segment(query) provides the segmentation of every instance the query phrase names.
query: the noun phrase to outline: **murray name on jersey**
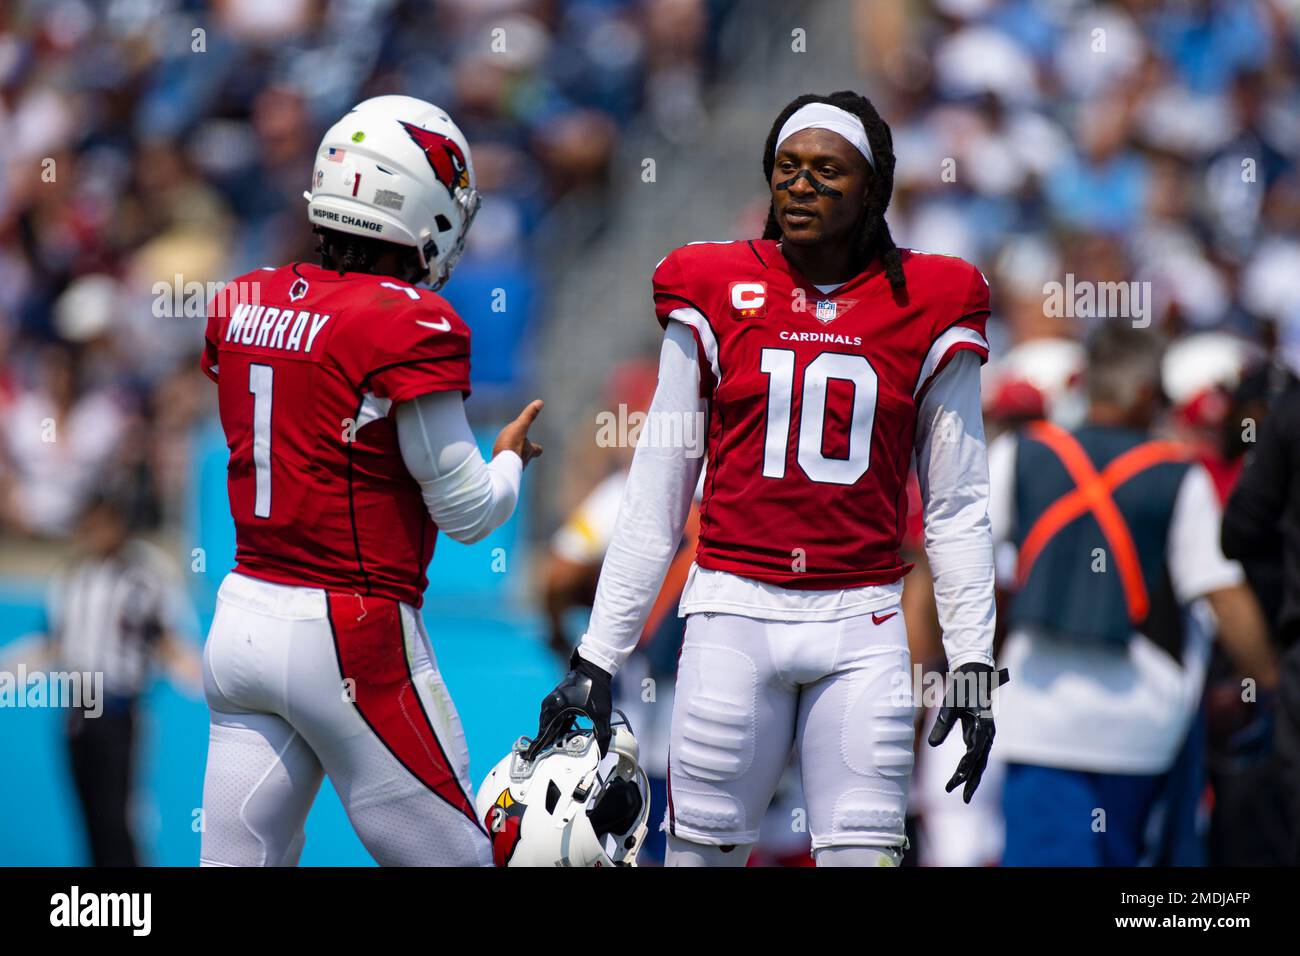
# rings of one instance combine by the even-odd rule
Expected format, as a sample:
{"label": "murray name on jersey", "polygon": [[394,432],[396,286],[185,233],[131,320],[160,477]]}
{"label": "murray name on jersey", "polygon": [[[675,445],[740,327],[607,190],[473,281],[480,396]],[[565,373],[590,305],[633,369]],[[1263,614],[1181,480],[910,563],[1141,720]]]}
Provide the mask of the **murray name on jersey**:
{"label": "murray name on jersey", "polygon": [[438,294],[381,276],[333,272],[311,264],[298,264],[251,273],[228,285],[210,305],[202,369],[218,383],[219,409],[229,448],[228,491],[237,531],[237,571],[263,580],[385,597],[420,606],[437,532],[424,504],[419,486],[405,469],[391,412],[395,405],[429,392],[470,390],[470,330]]}
{"label": "murray name on jersey", "polygon": [[330,319],[331,315],[284,307],[243,303],[236,305],[223,334],[224,342],[296,352],[301,351],[310,352],[317,337]]}

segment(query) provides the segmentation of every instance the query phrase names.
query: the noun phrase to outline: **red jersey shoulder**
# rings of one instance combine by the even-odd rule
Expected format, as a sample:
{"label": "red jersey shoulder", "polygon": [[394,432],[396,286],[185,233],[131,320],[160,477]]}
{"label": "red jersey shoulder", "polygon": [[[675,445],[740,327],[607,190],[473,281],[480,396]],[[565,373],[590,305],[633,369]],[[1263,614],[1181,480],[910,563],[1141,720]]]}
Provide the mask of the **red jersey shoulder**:
{"label": "red jersey shoulder", "polygon": [[207,304],[207,317],[204,346],[200,362],[201,371],[214,381],[218,381],[219,361],[219,343],[224,337],[222,333],[225,323],[235,312],[238,306],[246,304],[258,304],[264,300],[264,288],[271,285],[284,268],[264,267],[242,274],[221,285]]}
{"label": "red jersey shoulder", "polygon": [[331,358],[358,389],[398,403],[428,392],[469,392],[469,327],[446,300],[433,291],[381,276],[356,276],[337,305],[339,324],[328,344]]}
{"label": "red jersey shoulder", "polygon": [[901,250],[909,297],[916,302],[929,326],[927,333],[930,345],[924,357],[913,396],[919,399],[939,372],[960,352],[969,350],[977,355],[981,364],[988,360],[989,349],[985,328],[989,315],[989,284],[979,269],[959,257],[921,253],[914,250]]}
{"label": "red jersey shoulder", "polygon": [[223,323],[243,304],[269,308],[306,310],[312,317],[313,339],[319,326],[321,339],[311,353],[340,372],[353,388],[399,402],[426,392],[459,390],[469,395],[470,328],[443,297],[391,277],[357,274],[335,275],[313,266],[294,264],[276,268],[253,270],[230,281],[211,300],[201,369],[216,380]]}
{"label": "red jersey shoulder", "polygon": [[231,315],[238,304],[257,304],[266,300],[265,289],[275,285],[278,277],[286,268],[264,267],[244,273],[222,284],[208,303],[207,312],[210,331],[214,324]]}
{"label": "red jersey shoulder", "polygon": [[913,297],[931,319],[935,336],[959,322],[982,330],[989,313],[989,284],[980,270],[960,257],[927,253],[907,249],[900,250],[909,296]]}
{"label": "red jersey shoulder", "polygon": [[666,323],[669,314],[682,307],[696,308],[712,321],[719,315],[718,310],[725,302],[728,290],[733,283],[757,276],[767,267],[749,240],[711,242],[707,241],[693,242],[675,249],[658,264],[653,275],[653,291],[657,315],[661,324]]}
{"label": "red jersey shoulder", "polygon": [[448,302],[436,293],[383,277],[359,277],[350,284],[337,308],[340,320],[338,344],[354,350],[372,349],[380,360],[394,361],[416,355],[453,353],[457,351],[468,351],[470,330]]}
{"label": "red jersey shoulder", "polygon": [[332,356],[362,390],[372,391],[379,397],[401,402],[427,392],[459,390],[469,395],[470,328],[445,299],[437,294],[384,276],[357,277],[338,307],[340,323],[328,345]]}

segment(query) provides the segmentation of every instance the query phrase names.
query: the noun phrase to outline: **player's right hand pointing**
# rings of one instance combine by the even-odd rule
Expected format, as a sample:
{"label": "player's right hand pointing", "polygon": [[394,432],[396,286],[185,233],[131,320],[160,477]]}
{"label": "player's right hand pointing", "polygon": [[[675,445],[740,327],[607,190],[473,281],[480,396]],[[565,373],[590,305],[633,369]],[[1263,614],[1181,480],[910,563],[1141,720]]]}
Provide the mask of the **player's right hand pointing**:
{"label": "player's right hand pointing", "polygon": [[528,429],[536,419],[544,404],[543,400],[537,399],[529,403],[516,418],[502,429],[497,438],[493,448],[493,456],[507,450],[512,451],[519,455],[525,468],[531,459],[541,455],[543,451],[542,446],[530,441],[527,436]]}

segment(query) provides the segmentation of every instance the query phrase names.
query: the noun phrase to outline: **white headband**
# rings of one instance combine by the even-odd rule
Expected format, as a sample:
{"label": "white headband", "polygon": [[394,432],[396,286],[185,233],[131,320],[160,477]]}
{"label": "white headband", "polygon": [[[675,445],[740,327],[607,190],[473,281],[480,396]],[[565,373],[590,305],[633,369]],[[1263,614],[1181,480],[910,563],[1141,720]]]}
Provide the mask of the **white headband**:
{"label": "white headband", "polygon": [[875,168],[874,159],[862,121],[857,116],[830,104],[815,102],[803,106],[790,116],[780,130],[777,140],[778,151],[783,142],[796,133],[809,128],[825,129],[838,134],[850,143],[864,156],[871,167]]}

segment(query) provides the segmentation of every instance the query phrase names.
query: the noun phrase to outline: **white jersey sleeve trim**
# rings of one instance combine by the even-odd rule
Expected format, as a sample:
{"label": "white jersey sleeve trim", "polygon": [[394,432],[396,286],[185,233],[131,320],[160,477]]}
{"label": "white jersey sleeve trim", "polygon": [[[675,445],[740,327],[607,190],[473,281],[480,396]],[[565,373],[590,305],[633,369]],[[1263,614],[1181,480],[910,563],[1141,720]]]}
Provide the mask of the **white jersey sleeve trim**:
{"label": "white jersey sleeve trim", "polygon": [[977,331],[966,326],[956,325],[943,332],[932,345],[922,365],[921,373],[914,391],[914,399],[920,396],[932,379],[945,365],[946,361],[955,350],[968,349],[976,352],[983,361],[987,359],[989,348],[987,340]]}
{"label": "white jersey sleeve trim", "polygon": [[668,318],[681,323],[695,330],[710,366],[715,382],[720,380],[720,375],[718,359],[718,344],[712,329],[704,315],[695,308],[683,307],[674,310],[668,314]]}

